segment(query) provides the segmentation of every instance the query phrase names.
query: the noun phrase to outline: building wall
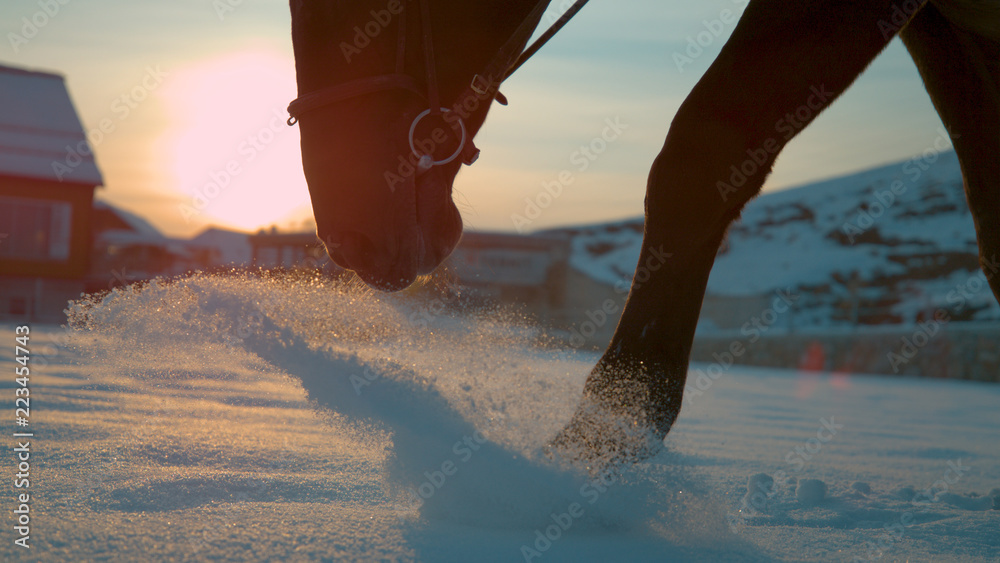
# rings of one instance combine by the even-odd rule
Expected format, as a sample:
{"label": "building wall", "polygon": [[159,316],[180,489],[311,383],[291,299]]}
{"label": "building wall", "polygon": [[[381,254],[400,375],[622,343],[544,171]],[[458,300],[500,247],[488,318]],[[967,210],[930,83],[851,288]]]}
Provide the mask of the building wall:
{"label": "building wall", "polygon": [[541,325],[553,326],[564,322],[564,299],[568,266],[567,261],[569,249],[568,242],[562,238],[516,235],[501,233],[466,232],[458,246],[446,262],[444,269],[468,295],[485,301],[499,303],[513,308]]}
{"label": "building wall", "polygon": [[[69,247],[66,259],[32,259],[4,257],[0,252],[0,276],[14,276],[74,279],[83,277],[88,270],[92,237],[92,203],[94,187],[75,184],[53,182],[0,176],[0,198],[9,198],[39,202],[66,202],[70,204]],[[3,230],[9,226],[0,226],[0,232],[9,237],[17,233],[4,233]]]}
{"label": "building wall", "polygon": [[78,299],[84,290],[84,281],[72,279],[14,277],[0,276],[0,320],[9,321],[31,321],[55,323],[63,322],[67,319],[63,312],[66,308],[68,301]]}

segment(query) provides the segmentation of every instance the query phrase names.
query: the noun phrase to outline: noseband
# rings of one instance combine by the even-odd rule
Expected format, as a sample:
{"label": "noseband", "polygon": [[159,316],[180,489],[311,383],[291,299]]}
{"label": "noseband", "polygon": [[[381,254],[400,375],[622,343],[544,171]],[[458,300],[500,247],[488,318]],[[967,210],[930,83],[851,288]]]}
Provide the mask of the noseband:
{"label": "noseband", "polygon": [[[408,91],[427,101],[429,107],[415,117],[409,128],[408,140],[412,153],[419,159],[417,166],[420,171],[426,171],[433,167],[450,163],[461,155],[463,164],[472,165],[478,157],[479,151],[469,137],[464,122],[456,112],[441,105],[437,80],[428,0],[418,0],[420,7],[420,33],[424,58],[426,91],[422,91],[413,77],[405,73],[406,17],[399,17],[395,72],[354,80],[301,95],[289,104],[287,125],[293,126],[303,114],[327,106],[380,91],[399,90]],[[535,28],[550,0],[540,0],[484,69],[475,75],[469,85],[456,100],[454,107],[471,98],[496,100],[505,106],[508,101],[499,91],[500,85],[549,40],[586,4],[588,0],[576,0],[572,7],[529,47],[521,52],[519,48],[533,32]],[[457,122],[456,130],[460,135],[459,145],[453,154],[440,160],[418,150],[414,137],[419,122],[427,116],[443,116],[451,113],[455,114],[444,119]]]}

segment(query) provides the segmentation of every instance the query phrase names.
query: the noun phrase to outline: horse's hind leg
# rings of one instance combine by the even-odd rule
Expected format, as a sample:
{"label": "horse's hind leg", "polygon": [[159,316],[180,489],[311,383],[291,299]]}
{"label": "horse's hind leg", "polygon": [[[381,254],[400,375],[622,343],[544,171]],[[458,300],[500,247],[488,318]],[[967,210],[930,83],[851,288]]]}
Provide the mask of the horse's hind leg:
{"label": "horse's hind leg", "polygon": [[[980,33],[948,20],[932,2],[924,7],[901,33],[901,37],[916,63],[937,111],[951,135],[961,165],[969,206],[975,223],[979,245],[980,261],[995,296],[1000,300],[1000,202],[1000,6],[993,8],[992,19],[966,22],[969,26],[985,22]],[[951,2],[944,5],[960,10],[962,2]]]}

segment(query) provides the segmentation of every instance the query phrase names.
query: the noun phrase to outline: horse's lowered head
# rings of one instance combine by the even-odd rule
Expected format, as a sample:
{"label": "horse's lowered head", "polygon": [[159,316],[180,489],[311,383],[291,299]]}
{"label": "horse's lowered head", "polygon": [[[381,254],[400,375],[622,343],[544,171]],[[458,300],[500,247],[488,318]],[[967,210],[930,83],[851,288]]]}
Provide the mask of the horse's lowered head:
{"label": "horse's lowered head", "polygon": [[[452,184],[462,163],[472,163],[478,153],[471,140],[482,125],[504,72],[523,47],[541,16],[537,1],[323,0],[291,0],[292,30],[299,98],[290,105],[291,121],[300,125],[303,168],[309,188],[319,238],[326,244],[328,254],[338,265],[356,272],[367,284],[386,291],[407,288],[419,275],[431,272],[451,253],[461,237],[462,220],[452,198]],[[497,76],[483,76],[485,68]]]}

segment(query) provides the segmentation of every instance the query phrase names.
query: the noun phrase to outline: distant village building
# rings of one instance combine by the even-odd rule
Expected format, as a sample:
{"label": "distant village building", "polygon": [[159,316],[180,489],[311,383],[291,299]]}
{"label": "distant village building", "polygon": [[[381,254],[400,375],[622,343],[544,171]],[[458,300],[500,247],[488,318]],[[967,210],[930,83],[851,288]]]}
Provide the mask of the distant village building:
{"label": "distant village building", "polygon": [[566,287],[568,274],[569,240],[563,237],[531,236],[502,233],[466,232],[445,265],[457,279],[459,285],[479,297],[500,303],[518,306],[537,320],[550,325],[565,324]]}
{"label": "distant village building", "polygon": [[269,231],[262,230],[248,238],[251,249],[251,266],[266,269],[324,269],[332,273],[337,273],[341,270],[329,259],[321,242],[313,232],[279,233],[276,228]]}
{"label": "distant village building", "polygon": [[240,232],[232,231],[215,227],[209,227],[187,242],[187,246],[196,261],[206,269],[217,268],[238,268],[250,266],[252,262],[252,247],[250,243],[250,235]]}
{"label": "distant village building", "polygon": [[94,189],[104,183],[93,156],[93,150],[86,137],[61,75],[27,70],[0,65],[0,319],[59,320],[68,299],[77,298],[84,288],[84,278],[90,265]]}
{"label": "distant village building", "polygon": [[[529,236],[503,233],[466,232],[455,250],[443,265],[441,275],[447,276],[469,297],[480,301],[510,305],[546,324],[565,325],[567,318],[566,304],[569,246],[569,241],[564,237]],[[265,269],[322,269],[333,276],[345,273],[329,259],[322,244],[313,232],[281,233],[273,229],[269,231],[262,230],[248,239],[252,248],[252,266]]]}
{"label": "distant village building", "polygon": [[92,259],[86,282],[86,292],[93,292],[106,290],[136,281],[145,280],[158,276],[178,274],[189,270],[207,267],[214,255],[209,252],[204,261],[198,262],[199,255],[184,241],[168,238],[143,218],[102,201],[95,201],[94,206]]}

